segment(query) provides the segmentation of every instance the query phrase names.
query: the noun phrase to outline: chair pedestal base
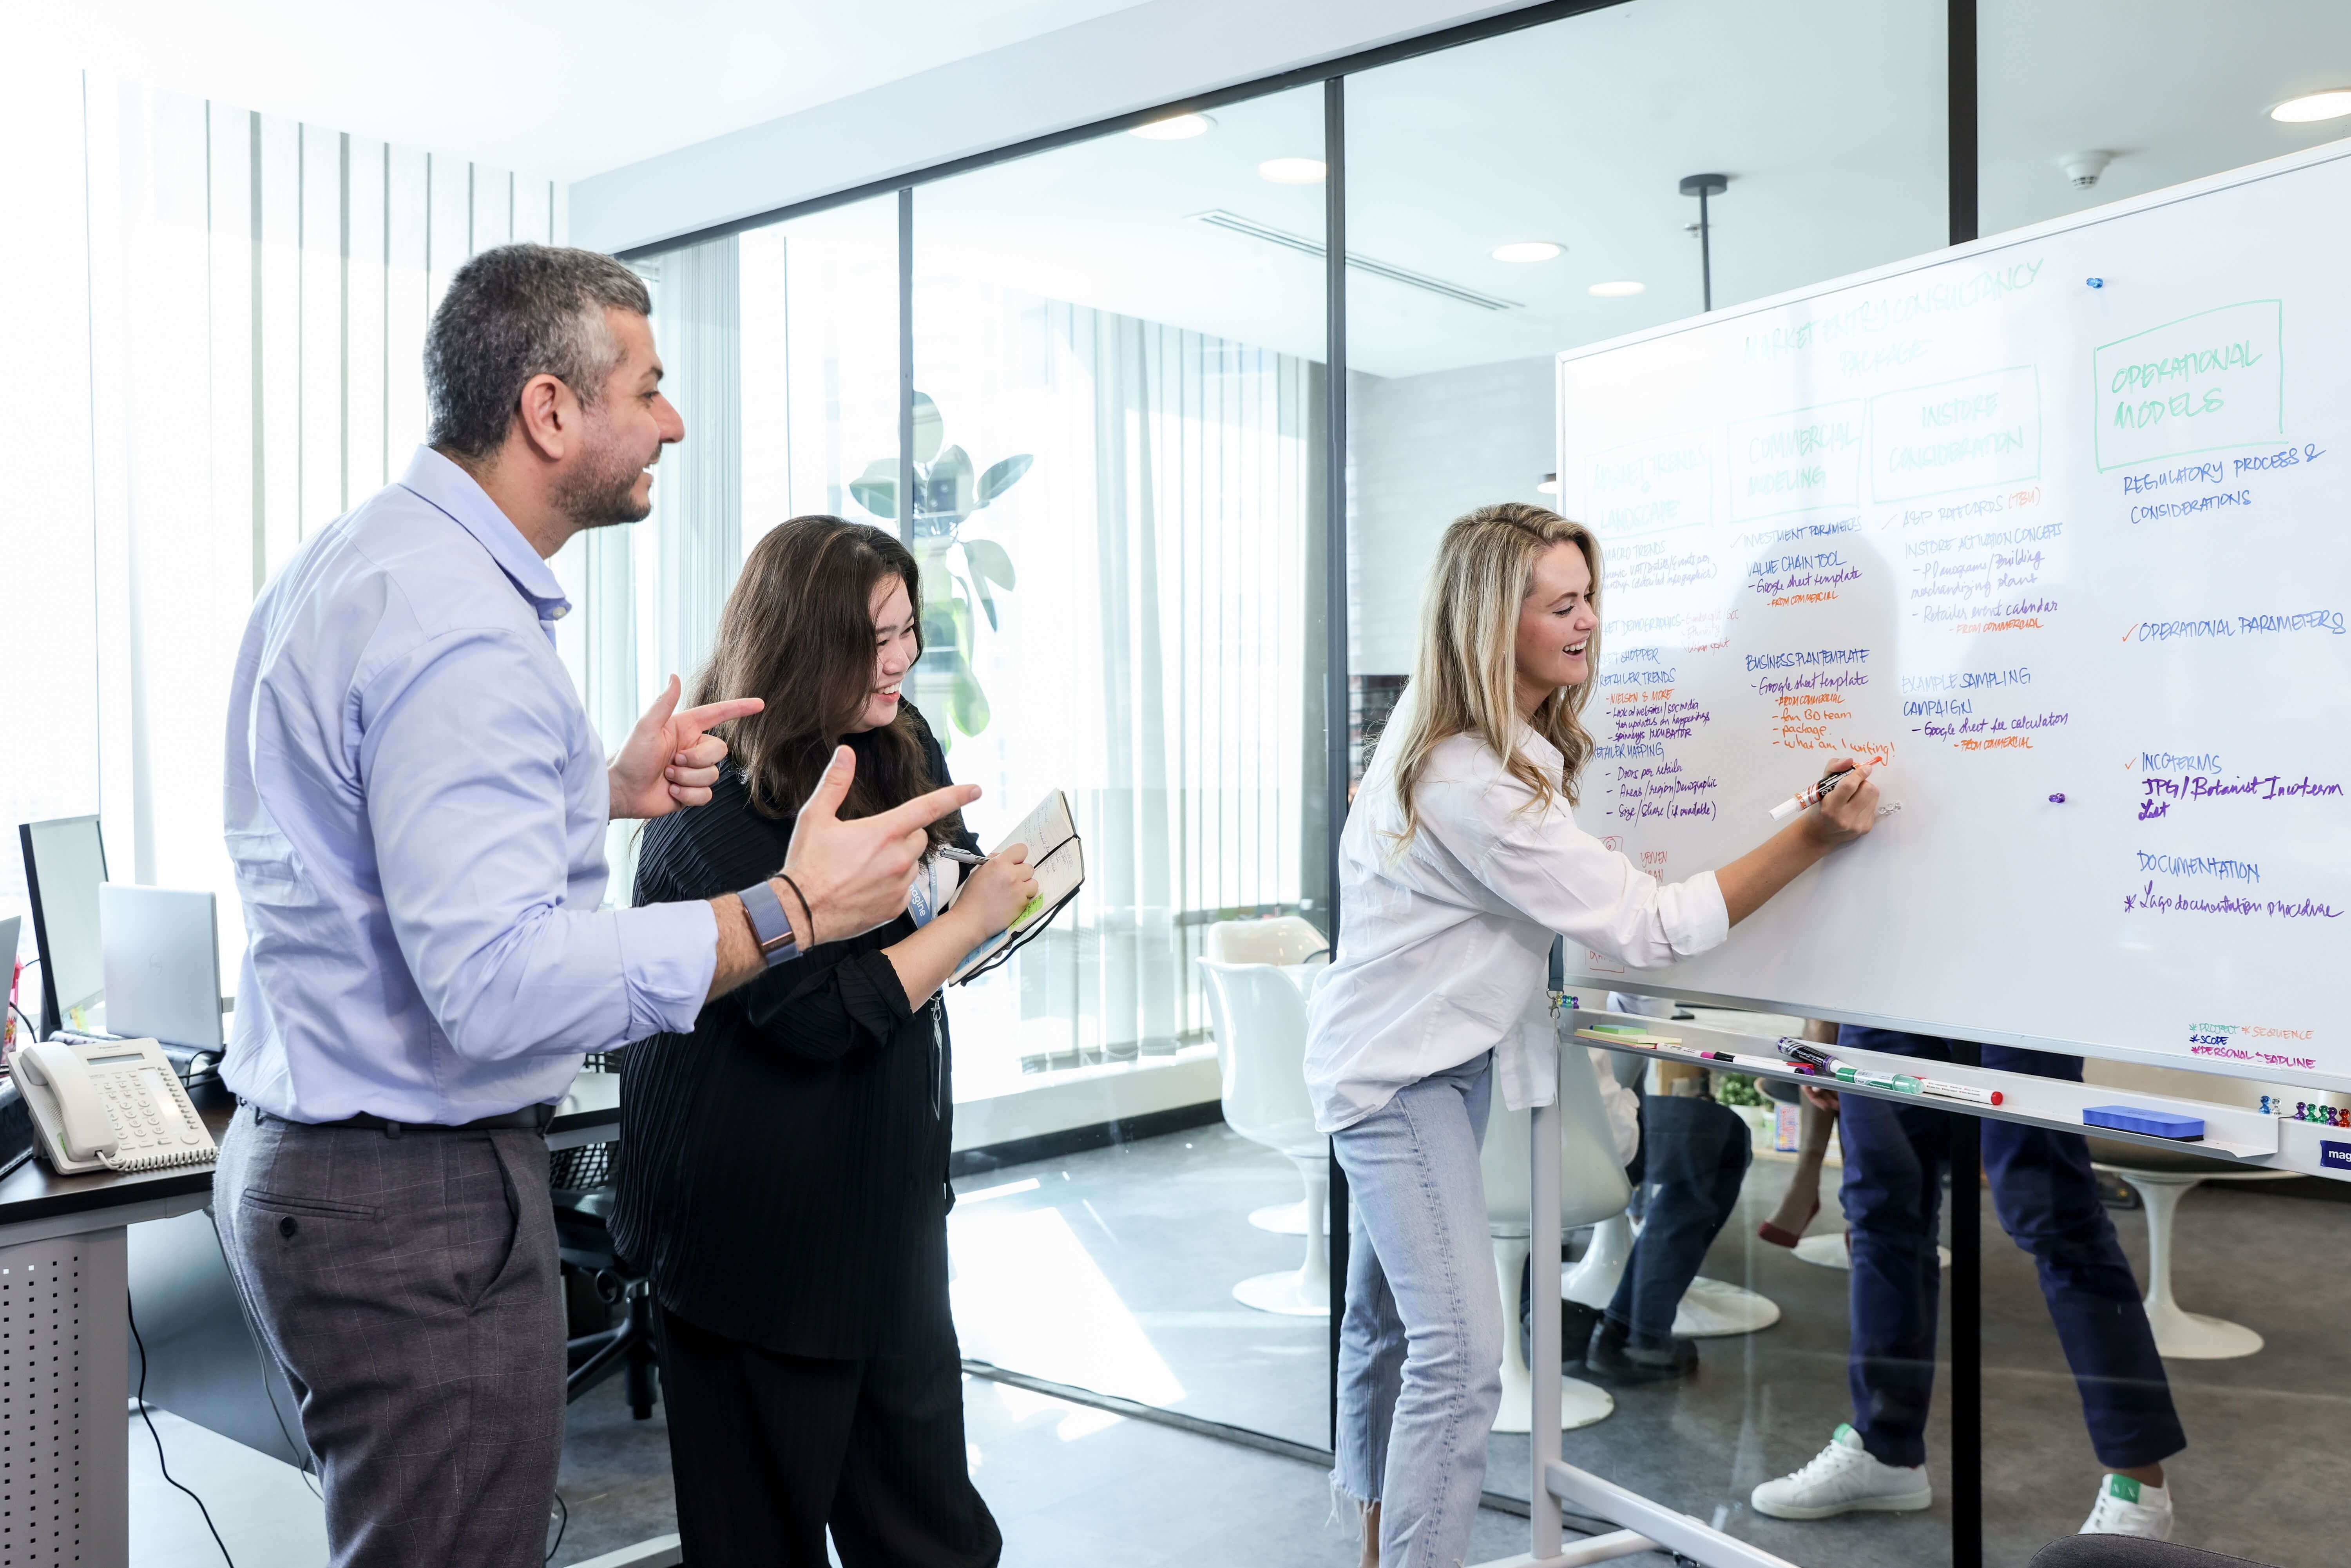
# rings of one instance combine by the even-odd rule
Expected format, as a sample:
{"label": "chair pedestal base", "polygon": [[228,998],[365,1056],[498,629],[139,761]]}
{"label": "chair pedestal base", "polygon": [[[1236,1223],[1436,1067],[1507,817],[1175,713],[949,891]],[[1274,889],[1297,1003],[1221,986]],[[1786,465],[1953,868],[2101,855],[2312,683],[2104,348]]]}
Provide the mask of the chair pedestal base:
{"label": "chair pedestal base", "polygon": [[2177,1302],[2173,1290],[2172,1248],[2179,1201],[2202,1178],[2198,1176],[2147,1173],[2119,1168],[2116,1173],[2138,1193],[2147,1210],[2149,1241],[2149,1270],[2145,1308],[2158,1353],[2167,1359],[2220,1360],[2249,1356],[2263,1349],[2264,1342],[2259,1332],[2233,1322],[2185,1311]]}
{"label": "chair pedestal base", "polygon": [[[1757,1332],[1780,1321],[1782,1310],[1766,1297],[1729,1283],[1702,1277],[1694,1280],[1678,1304],[1672,1333],[1685,1338],[1723,1337]],[[1562,1289],[1565,1299],[1596,1310],[1607,1308],[1632,1252],[1633,1231],[1628,1216],[1618,1214],[1596,1225],[1587,1253],[1563,1273]]]}
{"label": "chair pedestal base", "polygon": [[[1494,1239],[1497,1284],[1504,1305],[1504,1352],[1501,1365],[1501,1397],[1492,1431],[1504,1434],[1523,1434],[1532,1431],[1532,1377],[1523,1355],[1519,1329],[1519,1285],[1531,1250],[1528,1239],[1505,1237]],[[1613,1413],[1615,1400],[1606,1390],[1578,1379],[1561,1377],[1561,1431],[1571,1430],[1594,1424]]]}
{"label": "chair pedestal base", "polygon": [[[1792,1250],[1799,1260],[1813,1265],[1849,1271],[1851,1263],[1847,1232],[1841,1229],[1805,1235]],[[1952,1264],[1952,1255],[1949,1248],[1938,1244],[1938,1266],[1947,1270]]]}
{"label": "chair pedestal base", "polygon": [[[1291,1316],[1329,1316],[1331,1282],[1327,1231],[1329,1177],[1327,1158],[1293,1156],[1305,1187],[1305,1196],[1296,1207],[1302,1213],[1322,1216],[1322,1223],[1311,1235],[1302,1220],[1295,1234],[1305,1238],[1304,1258],[1298,1269],[1248,1278],[1232,1287],[1232,1296],[1242,1304],[1259,1311]],[[1250,1217],[1253,1223],[1270,1209],[1261,1209]]]}

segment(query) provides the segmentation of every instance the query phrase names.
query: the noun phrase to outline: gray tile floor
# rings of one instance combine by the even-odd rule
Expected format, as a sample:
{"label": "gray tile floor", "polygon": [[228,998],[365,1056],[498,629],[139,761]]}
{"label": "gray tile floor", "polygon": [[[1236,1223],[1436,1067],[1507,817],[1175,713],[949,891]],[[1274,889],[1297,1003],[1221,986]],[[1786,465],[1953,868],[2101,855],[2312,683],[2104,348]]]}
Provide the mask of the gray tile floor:
{"label": "gray tile floor", "polygon": [[[1321,1446],[1327,1435],[1324,1321],[1272,1317],[1231,1301],[1232,1281],[1295,1262],[1301,1241],[1253,1230],[1245,1215],[1295,1191],[1288,1163],[1216,1126],[971,1179],[956,1218],[957,1315],[968,1355]],[[2257,1326],[2269,1348],[2241,1362],[2171,1364],[2171,1376],[2191,1444],[2174,1469],[2185,1542],[2294,1568],[2342,1561],[2351,1463],[2337,1437],[2351,1409],[2351,1358],[2334,1304],[2349,1210],[2338,1204],[2209,1186],[2187,1199],[2179,1232],[2179,1290],[2186,1306]],[[1707,1272],[1769,1294],[1785,1316],[1762,1334],[1708,1343],[1699,1377],[1686,1387],[1627,1391],[1611,1419],[1566,1437],[1571,1459],[1813,1568],[1949,1563],[1948,1418],[1938,1409],[1935,1510],[1922,1516],[1852,1518],[1802,1526],[1755,1518],[1743,1503],[1750,1486],[1805,1460],[1848,1412],[1844,1375],[1845,1278],[1752,1240],[1753,1220],[1777,1201],[1787,1166],[1765,1162],[1750,1176],[1746,1213],[1716,1244]],[[1316,1468],[975,1380],[966,1385],[977,1478],[1005,1526],[1008,1563],[1351,1563],[1353,1549]],[[1988,1563],[2021,1565],[2041,1543],[2078,1528],[2096,1478],[2074,1394],[2026,1258],[2002,1238],[1984,1204]],[[662,1421],[633,1424],[611,1385],[573,1409],[562,1489],[573,1512],[558,1563],[672,1530]],[[1524,1495],[1528,1442],[1493,1438],[1488,1485]],[[1479,1517],[1477,1559],[1524,1551],[1524,1521],[1491,1511]],[[2116,1214],[2135,1265],[2146,1263],[2142,1217]],[[1827,1209],[1815,1227],[1834,1226],[1834,1171]]]}

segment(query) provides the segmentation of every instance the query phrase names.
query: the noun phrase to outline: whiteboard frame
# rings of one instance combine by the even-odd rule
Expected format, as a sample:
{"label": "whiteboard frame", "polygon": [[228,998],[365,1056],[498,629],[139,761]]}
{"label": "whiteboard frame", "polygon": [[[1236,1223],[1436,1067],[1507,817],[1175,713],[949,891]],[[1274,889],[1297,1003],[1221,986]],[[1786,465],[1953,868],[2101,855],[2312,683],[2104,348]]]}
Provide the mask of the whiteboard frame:
{"label": "whiteboard frame", "polygon": [[[1565,411],[1558,392],[1561,369],[1578,361],[1773,310],[1832,293],[1884,282],[1954,262],[1986,256],[2231,190],[2351,158],[2351,137],[2120,201],[1761,298],[1650,328],[1555,354],[1553,378],[1555,467],[1563,473],[1567,443]],[[1976,1030],[1794,1002],[1786,998],[1694,990],[1672,985],[1669,970],[1633,971],[1613,977],[1571,967],[1566,971],[1569,985],[1730,1008],[1796,1013],[1840,1023],[2179,1070],[2274,1085],[2351,1093],[2351,1075],[2246,1063],[2005,1031]]]}

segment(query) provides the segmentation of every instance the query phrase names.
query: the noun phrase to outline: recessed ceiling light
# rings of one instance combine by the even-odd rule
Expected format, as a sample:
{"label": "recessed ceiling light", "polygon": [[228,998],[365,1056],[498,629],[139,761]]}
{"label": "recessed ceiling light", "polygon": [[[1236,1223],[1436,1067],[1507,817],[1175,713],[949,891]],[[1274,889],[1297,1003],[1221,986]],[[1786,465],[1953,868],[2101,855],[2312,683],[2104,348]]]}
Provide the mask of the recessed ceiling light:
{"label": "recessed ceiling light", "polygon": [[2351,115],[2351,88],[2337,88],[2302,95],[2279,104],[2269,112],[2273,120],[2290,123],[2304,123],[2325,120]]}
{"label": "recessed ceiling light", "polygon": [[1300,185],[1320,183],[1325,179],[1326,168],[1323,161],[1303,157],[1281,157],[1265,161],[1259,165],[1258,171],[1262,178],[1271,183]]}
{"label": "recessed ceiling light", "polygon": [[1186,113],[1146,123],[1131,129],[1129,134],[1141,139],[1152,141],[1176,141],[1191,139],[1205,134],[1215,123],[1207,114]]}
{"label": "recessed ceiling light", "polygon": [[1565,248],[1555,243],[1545,241],[1529,241],[1505,244],[1496,247],[1489,253],[1494,260],[1508,263],[1537,263],[1557,258]]}
{"label": "recessed ceiling light", "polygon": [[1645,292],[1645,284],[1635,280],[1601,281],[1591,285],[1588,291],[1592,296],[1606,298],[1629,297]]}
{"label": "recessed ceiling light", "polygon": [[1535,486],[1537,493],[1548,496],[1557,496],[1560,488],[1556,473],[1547,473],[1543,480]]}

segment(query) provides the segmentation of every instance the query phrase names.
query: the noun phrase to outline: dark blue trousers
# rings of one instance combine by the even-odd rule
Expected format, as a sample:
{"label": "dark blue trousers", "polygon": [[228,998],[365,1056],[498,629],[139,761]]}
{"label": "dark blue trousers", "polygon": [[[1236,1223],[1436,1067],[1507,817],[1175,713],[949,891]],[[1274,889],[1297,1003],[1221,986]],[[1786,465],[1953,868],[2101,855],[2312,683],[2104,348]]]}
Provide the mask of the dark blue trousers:
{"label": "dark blue trousers", "polygon": [[1644,1224],[1607,1310],[1609,1318],[1654,1343],[1669,1337],[1680,1300],[1697,1275],[1708,1248],[1736,1208],[1750,1156],[1750,1131],[1735,1112],[1710,1100],[1651,1094],[1644,1097],[1641,1105],[1643,1179],[1647,1190]]}
{"label": "dark blue trousers", "polygon": [[[1980,1122],[1980,1151],[2000,1222],[2014,1242],[2034,1257],[2041,1287],[2076,1385],[2096,1457],[2111,1469],[2158,1463],[2185,1445],[2135,1278],[2101,1203],[2084,1137],[1986,1118]],[[1841,1097],[1842,1197],[1851,1248],[1849,1375],[1856,1428],[1867,1450],[1883,1463],[1912,1468],[1926,1461],[1925,1433],[1933,1380],[1939,1287],[1938,1209],[1957,1113],[1882,1098],[1848,1094]],[[1950,1041],[1936,1038],[1847,1026],[1839,1030],[1842,1045],[1946,1063],[1954,1058]],[[1984,1067],[2079,1082],[2078,1058],[1988,1045],[1980,1048]]]}

